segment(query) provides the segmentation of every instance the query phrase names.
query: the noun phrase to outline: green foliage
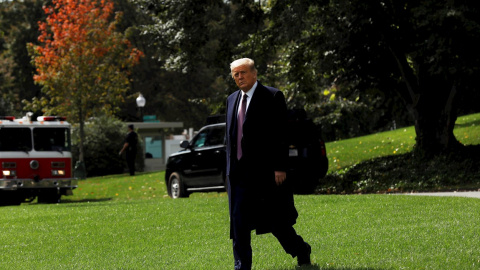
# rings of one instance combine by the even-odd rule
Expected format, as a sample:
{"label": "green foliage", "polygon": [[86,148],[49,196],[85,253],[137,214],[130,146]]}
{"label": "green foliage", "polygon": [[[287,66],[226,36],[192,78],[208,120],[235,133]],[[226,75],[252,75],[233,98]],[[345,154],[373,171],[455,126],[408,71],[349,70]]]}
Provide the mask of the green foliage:
{"label": "green foliage", "polygon": [[40,45],[28,44],[29,52],[32,57],[32,61],[36,68],[35,82],[42,86],[42,97],[23,101],[26,110],[53,115],[60,114],[68,117],[72,123],[79,123],[79,160],[84,163],[84,123],[88,118],[103,114],[111,115],[118,110],[118,105],[123,103],[126,91],[129,87],[129,71],[139,60],[143,53],[132,47],[123,33],[117,32],[115,28],[121,17],[120,13],[116,13],[112,21],[113,9],[113,1],[74,1],[54,0],[51,4],[44,7],[44,11],[47,16],[47,20],[39,22],[39,37]]}
{"label": "green foliage", "polygon": [[39,37],[40,45],[29,44],[31,56],[36,68],[35,81],[42,86],[43,96],[39,99],[25,100],[26,109],[33,111],[39,111],[67,116],[73,122],[80,123],[100,112],[110,114],[116,112],[124,100],[124,95],[129,86],[129,70],[137,63],[142,53],[132,46],[123,33],[116,32],[115,27],[121,18],[121,14],[117,14],[112,21],[113,9],[112,1],[72,2],[60,0],[55,0],[54,5],[44,7],[48,18],[45,22],[39,22]]}
{"label": "green foliage", "polygon": [[372,110],[365,104],[360,102],[356,102],[340,98],[335,98],[316,105],[308,106],[309,108],[310,115],[313,115],[314,121],[322,127],[323,138],[327,141],[332,141],[360,136],[371,133],[371,126],[375,124],[377,119],[374,119]]}
{"label": "green foliage", "polygon": [[[413,123],[409,117],[404,101],[394,92],[387,88],[381,89],[377,86],[358,86],[357,81],[362,78],[350,79],[345,79],[341,74],[344,67],[334,65],[340,61],[330,62],[329,54],[338,54],[338,43],[348,43],[347,39],[343,41],[334,40],[338,35],[331,29],[322,25],[326,17],[330,16],[325,9],[326,2],[312,1],[275,1],[267,10],[264,20],[270,22],[267,27],[240,45],[239,49],[247,54],[252,46],[255,50],[254,57],[259,65],[260,79],[264,83],[278,87],[286,94],[287,104],[290,108],[304,108],[315,122],[322,126],[324,137],[329,141],[354,137],[386,130],[391,128],[394,119],[397,127],[409,125]],[[257,35],[262,35],[262,40],[258,41]],[[330,49],[329,45],[336,46]]]}
{"label": "green foliage", "polygon": [[143,7],[145,12],[152,16],[152,23],[148,25],[137,26],[140,32],[153,41],[155,45],[152,57],[159,67],[154,76],[160,80],[155,89],[145,89],[144,96],[153,97],[154,107],[161,111],[166,121],[183,121],[189,126],[193,124],[198,128],[204,124],[209,112],[207,104],[215,94],[213,87],[216,79],[221,73],[218,69],[221,62],[218,58],[222,53],[222,42],[219,38],[225,30],[223,13],[224,2],[217,0],[202,2],[188,0],[180,1],[169,1],[155,2],[139,0],[138,4]]}
{"label": "green foliage", "polygon": [[321,180],[318,192],[323,193],[355,193],[396,192],[430,190],[441,190],[476,189],[480,188],[480,158],[478,154],[480,150],[480,114],[466,115],[458,119],[456,124],[455,135],[465,146],[460,148],[456,151],[442,154],[427,159],[417,155],[412,150],[415,144],[413,127],[404,128],[397,130],[346,140],[328,143],[326,145],[330,167],[329,174]]}
{"label": "green foliage", "polygon": [[326,141],[333,141],[362,136],[396,128],[408,126],[413,124],[406,109],[404,101],[394,94],[389,92],[385,93],[377,89],[370,89],[361,94],[358,90],[353,91],[347,88],[333,86],[328,89],[322,90],[321,95],[320,102],[304,105],[308,113],[313,119],[313,121],[321,126],[323,135]]}
{"label": "green foliage", "polygon": [[5,57],[5,54],[0,54],[0,82],[1,88],[0,93],[0,115],[5,115],[9,114],[14,111],[13,108],[13,102],[15,99],[15,94],[9,89],[13,84],[14,79],[11,73],[11,70],[14,64],[11,58]]}
{"label": "green foliage", "polygon": [[[92,118],[85,126],[85,140],[84,144],[85,158],[85,165],[88,177],[123,173],[126,166],[124,158],[118,154],[124,143],[125,135],[127,131],[125,123],[113,117],[101,116],[96,118]],[[77,126],[74,126],[72,137],[73,150],[72,151],[74,158],[74,165],[78,159],[79,145],[79,131]],[[141,142],[138,144],[136,169],[142,171],[144,166],[144,161],[142,155],[142,145]]]}
{"label": "green foliage", "polygon": [[427,159],[418,157],[411,153],[382,157],[356,164],[343,171],[329,175],[321,182],[320,193],[378,193],[399,192],[424,191],[478,190],[480,187],[480,160],[477,153],[480,151],[480,146],[467,146],[466,148],[446,156],[442,155]]}
{"label": "green foliage", "polygon": [[[416,148],[429,153],[458,146],[452,132],[458,106],[470,107],[471,101],[464,98],[477,90],[474,81],[478,76],[479,58],[473,47],[465,50],[464,44],[479,41],[480,25],[478,12],[473,1],[454,2],[448,1],[427,2],[409,1],[369,2],[352,0],[326,1],[286,1],[272,1],[267,14],[268,27],[261,30],[263,38],[255,53],[263,64],[272,68],[273,72],[265,77],[268,83],[273,84],[285,90],[289,106],[299,106],[309,110],[310,114],[318,122],[333,130],[329,136],[333,139],[344,138],[351,134],[356,135],[385,129],[391,126],[391,121],[396,120],[398,127],[416,122]],[[242,43],[245,53],[250,46],[258,45],[253,36],[249,41]],[[338,96],[325,99],[321,92],[336,90]],[[356,115],[357,123],[349,129],[352,124],[349,115]],[[363,115],[373,115],[369,122]],[[384,98],[378,101],[378,92]],[[410,113],[410,119],[404,116]],[[402,109],[396,104],[403,104]],[[340,112],[346,113],[344,118]],[[337,121],[344,122],[337,125]]]}
{"label": "green foliage", "polygon": [[[92,178],[80,181],[80,186],[71,197],[64,197],[64,203],[53,205],[29,204],[25,203],[20,206],[0,208],[0,221],[3,225],[3,232],[0,236],[0,251],[4,256],[0,257],[0,268],[5,269],[217,269],[231,269],[233,264],[232,247],[228,232],[228,201],[225,193],[210,193],[194,194],[188,199],[173,200],[165,195],[164,172],[128,176],[115,176]],[[434,197],[373,195],[355,196],[295,196],[296,205],[300,216],[295,228],[312,247],[312,261],[314,266],[301,269],[414,269],[422,268],[437,269],[477,269],[480,256],[476,227],[480,220],[480,199]],[[252,236],[252,245],[254,257],[253,269],[296,269],[296,260],[283,252],[282,248],[272,235]],[[19,233],[19,228],[29,228]]]}
{"label": "green foliage", "polygon": [[[249,1],[191,1],[114,0],[116,10],[125,14],[116,27],[138,48],[146,54],[128,77],[130,84],[124,96],[126,103],[111,107],[121,109],[114,113],[123,120],[138,120],[134,99],[141,91],[148,101],[143,113],[155,115],[163,121],[179,121],[197,129],[203,125],[208,115],[223,113],[226,95],[237,89],[229,76],[228,64],[235,58],[248,57],[255,59],[262,83],[280,88],[286,95],[289,108],[304,108],[315,122],[323,125],[328,140],[336,140],[389,129],[394,119],[398,127],[410,125],[417,116],[421,118],[419,131],[428,130],[437,135],[446,128],[445,121],[454,122],[456,106],[463,114],[478,111],[479,90],[476,83],[480,58],[474,46],[465,45],[479,43],[480,17],[474,1],[446,1],[426,2],[398,0],[372,3],[354,0],[316,1],[309,0]],[[25,47],[28,42],[37,43],[37,23],[46,17],[41,8],[43,0],[1,1],[0,31],[4,34],[0,39],[3,53],[0,61],[13,78],[13,83],[1,84],[4,104],[14,104],[3,108],[14,113],[21,110],[18,99],[40,98],[39,86],[33,85],[31,74],[35,71],[29,60]],[[92,105],[88,112],[101,108]],[[445,105],[446,100],[452,101],[449,108]]]}
{"label": "green foliage", "polygon": [[205,124],[208,115],[223,113],[225,100],[228,94],[235,90],[233,81],[229,75],[229,64],[232,60],[237,44],[247,39],[249,35],[255,32],[258,25],[262,25],[261,17],[263,13],[258,4],[253,1],[229,1],[213,0],[200,2],[191,0],[157,2],[146,0],[136,0],[134,4],[151,17],[152,24],[137,25],[136,30],[142,34],[141,38],[149,41],[150,46],[151,64],[157,67],[147,79],[156,82],[152,87],[146,87],[142,91],[147,99],[152,101],[149,110],[154,110],[161,115],[161,119],[167,121],[182,121],[187,126],[191,126],[197,129]]}
{"label": "green foliage", "polygon": [[23,106],[21,102],[22,99],[30,99],[38,94],[40,87],[34,83],[32,74],[35,72],[35,68],[29,64],[31,59],[28,53],[26,44],[37,41],[38,35],[38,26],[37,22],[45,18],[42,8],[44,1],[34,0],[25,0],[23,1],[1,1],[0,4],[0,114],[18,116],[23,115],[22,110]]}

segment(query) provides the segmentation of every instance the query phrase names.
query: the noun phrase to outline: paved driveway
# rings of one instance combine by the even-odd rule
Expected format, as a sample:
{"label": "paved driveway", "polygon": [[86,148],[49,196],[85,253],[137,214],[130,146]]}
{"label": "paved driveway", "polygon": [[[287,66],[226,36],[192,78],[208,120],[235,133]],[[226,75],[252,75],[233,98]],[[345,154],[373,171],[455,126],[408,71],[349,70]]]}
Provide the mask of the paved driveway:
{"label": "paved driveway", "polygon": [[429,196],[451,196],[462,197],[479,198],[480,200],[480,191],[469,191],[459,192],[453,191],[455,192],[440,192],[420,193],[405,193],[403,194],[410,195]]}

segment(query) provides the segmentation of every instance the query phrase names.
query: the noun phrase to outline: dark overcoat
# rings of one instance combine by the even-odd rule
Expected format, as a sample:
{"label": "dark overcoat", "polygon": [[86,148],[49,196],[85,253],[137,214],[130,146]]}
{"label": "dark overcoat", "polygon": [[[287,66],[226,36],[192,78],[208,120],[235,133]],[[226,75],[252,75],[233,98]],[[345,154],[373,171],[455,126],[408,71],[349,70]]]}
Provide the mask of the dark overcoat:
{"label": "dark overcoat", "polygon": [[[238,218],[240,214],[255,222],[250,229],[256,229],[257,234],[271,232],[274,227],[280,224],[287,225],[294,225],[298,214],[294,205],[293,194],[288,179],[280,186],[276,185],[274,171],[287,171],[288,149],[286,138],[287,110],[284,96],[282,92],[272,87],[265,86],[258,84],[247,110],[243,126],[242,151],[242,158],[240,162],[236,159],[237,145],[236,132],[238,104],[241,98],[241,90],[236,91],[227,98],[226,111],[226,121],[227,187],[229,199],[230,221],[231,227],[230,234],[233,239],[233,221]],[[235,188],[237,184],[245,188],[248,192],[239,194]],[[247,207],[241,207],[242,214],[236,210],[239,203],[246,203]]]}

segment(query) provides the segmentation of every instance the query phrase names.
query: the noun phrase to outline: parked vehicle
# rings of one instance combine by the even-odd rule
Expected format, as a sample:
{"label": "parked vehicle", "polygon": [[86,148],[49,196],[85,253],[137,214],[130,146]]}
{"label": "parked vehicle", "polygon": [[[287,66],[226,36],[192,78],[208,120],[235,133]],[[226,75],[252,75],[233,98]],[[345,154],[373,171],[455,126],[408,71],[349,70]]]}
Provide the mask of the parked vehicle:
{"label": "parked vehicle", "polygon": [[184,149],[169,156],[166,167],[165,179],[169,195],[173,198],[186,197],[192,192],[196,191],[215,190],[225,190],[225,177],[226,157],[224,140],[225,132],[225,123],[204,126],[190,142],[186,141],[182,141],[180,145]]}
{"label": "parked vehicle", "polygon": [[287,178],[293,181],[294,193],[305,194],[314,192],[320,180],[327,174],[328,168],[328,162],[325,144],[324,140],[322,139],[320,127],[314,124],[312,120],[307,117],[305,110],[289,110],[288,125],[287,131],[288,133],[287,140],[289,144],[289,164],[287,174]]}
{"label": "parked vehicle", "polygon": [[[218,123],[205,126],[198,132],[190,142],[182,141],[180,145],[183,150],[169,156],[166,167],[165,180],[169,196],[173,198],[188,197],[192,192],[203,191],[224,191],[226,186],[225,181],[226,158],[224,141],[225,133],[225,123]],[[320,130],[307,118],[304,110],[289,110],[288,132],[287,136],[289,145],[289,166],[286,177],[293,182],[294,192],[299,193],[312,193],[317,185],[318,181],[326,175],[328,168],[328,160],[326,154],[325,144],[320,134]]]}
{"label": "parked vehicle", "polygon": [[70,125],[63,117],[51,116],[42,116],[32,120],[30,114],[20,119],[10,116],[0,116],[0,205],[17,205],[27,200],[31,201],[37,197],[39,202],[55,203],[60,201],[61,196],[73,194],[72,190],[77,187],[77,180],[72,177],[72,162],[70,132]]}

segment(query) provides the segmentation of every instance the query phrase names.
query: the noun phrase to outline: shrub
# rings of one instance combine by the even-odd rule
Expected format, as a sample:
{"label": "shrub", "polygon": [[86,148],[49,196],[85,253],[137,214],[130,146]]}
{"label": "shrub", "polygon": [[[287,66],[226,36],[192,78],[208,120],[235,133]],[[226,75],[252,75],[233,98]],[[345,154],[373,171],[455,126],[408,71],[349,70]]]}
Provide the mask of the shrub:
{"label": "shrub", "polygon": [[[93,119],[85,124],[84,158],[86,171],[88,176],[98,176],[123,173],[126,168],[126,163],[124,157],[118,154],[124,144],[124,140],[127,130],[125,123],[113,117],[102,116]],[[79,155],[78,142],[79,144],[78,125],[73,127],[72,140],[73,147],[72,151],[74,163],[78,160]],[[143,162],[141,141],[139,141],[137,153],[137,159],[136,170],[143,170],[144,164]]]}
{"label": "shrub", "polygon": [[323,92],[323,95],[318,103],[305,106],[307,112],[314,122],[322,127],[322,134],[326,142],[357,137],[397,128],[407,126],[412,124],[409,114],[402,100],[396,95],[391,93],[387,93],[374,89],[370,89],[361,95],[356,91],[345,87],[341,88],[332,88]]}
{"label": "shrub", "polygon": [[358,163],[343,170],[335,172],[326,176],[320,183],[317,189],[317,193],[328,194],[376,193],[423,191],[475,190],[478,190],[480,183],[480,173],[478,169],[480,166],[480,158],[478,154],[480,150],[480,145],[469,145],[452,152],[438,155],[427,159],[423,157],[415,156],[414,152],[391,156],[380,157]]}

